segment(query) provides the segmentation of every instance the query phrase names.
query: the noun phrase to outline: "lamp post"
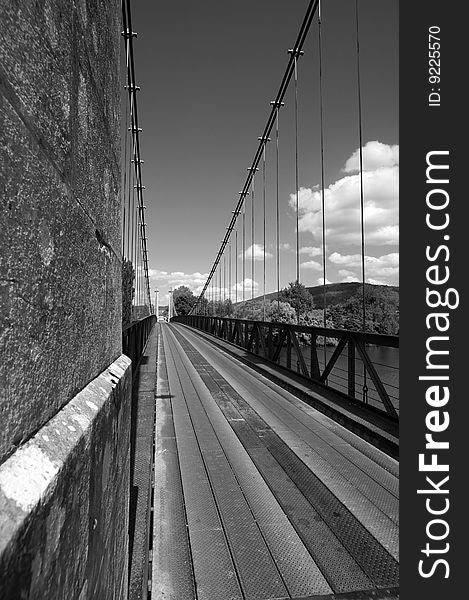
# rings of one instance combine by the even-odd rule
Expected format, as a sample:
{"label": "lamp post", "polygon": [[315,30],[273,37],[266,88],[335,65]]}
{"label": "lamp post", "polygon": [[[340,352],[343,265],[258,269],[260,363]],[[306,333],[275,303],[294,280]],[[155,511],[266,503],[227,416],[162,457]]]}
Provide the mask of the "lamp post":
{"label": "lamp post", "polygon": [[156,289],[155,292],[155,314],[157,318],[157,322],[158,321],[159,315],[159,289]]}

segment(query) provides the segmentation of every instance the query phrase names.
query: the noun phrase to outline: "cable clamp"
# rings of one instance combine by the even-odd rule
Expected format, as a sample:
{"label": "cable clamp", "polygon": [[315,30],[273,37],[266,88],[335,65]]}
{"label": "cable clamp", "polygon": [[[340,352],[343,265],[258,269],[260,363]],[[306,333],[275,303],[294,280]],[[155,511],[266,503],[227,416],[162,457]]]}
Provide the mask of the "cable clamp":
{"label": "cable clamp", "polygon": [[294,55],[292,56],[296,57],[296,58],[301,56],[304,55],[304,51],[303,50],[295,49],[291,49],[287,51],[288,53]]}
{"label": "cable clamp", "polygon": [[129,39],[131,37],[138,37],[138,34],[135,32],[130,32],[130,29],[126,29],[126,30],[121,32],[121,34],[125,39]]}

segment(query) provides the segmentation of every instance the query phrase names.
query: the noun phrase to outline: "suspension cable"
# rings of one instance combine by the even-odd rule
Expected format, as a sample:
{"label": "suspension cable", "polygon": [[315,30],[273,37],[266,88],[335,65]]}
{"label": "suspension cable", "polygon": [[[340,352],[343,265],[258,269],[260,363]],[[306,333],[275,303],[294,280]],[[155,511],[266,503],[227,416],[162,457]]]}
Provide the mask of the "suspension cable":
{"label": "suspension cable", "polygon": [[[299,249],[299,191],[298,186],[299,186],[298,163],[298,85],[297,62],[297,54],[295,53],[294,56],[294,83],[295,101],[294,105],[295,125],[295,180],[296,202],[296,281],[300,283],[300,272]],[[297,314],[297,319],[299,324],[299,308]]]}
{"label": "suspension cable", "polygon": [[[322,256],[323,278],[323,326],[325,329],[327,325],[326,316],[326,303],[327,299],[326,288],[326,223],[325,218],[326,214],[325,209],[325,187],[324,164],[324,130],[323,107],[323,93],[322,70],[322,23],[321,2],[320,0],[318,15],[318,44],[319,66],[319,94],[320,116],[320,140],[321,172],[321,198],[322,220]],[[324,354],[324,369],[326,365],[326,337],[324,336],[323,350]]]}
{"label": "suspension cable", "polygon": [[[251,180],[251,301],[253,298],[254,291],[255,271],[255,257],[254,253],[255,249],[255,175]],[[257,171],[257,167],[255,170]]]}
{"label": "suspension cable", "polygon": [[151,311],[151,295],[148,268],[148,255],[144,211],[143,191],[141,165],[143,162],[141,159],[139,134],[141,130],[138,125],[138,114],[136,92],[140,89],[135,83],[135,65],[133,47],[133,38],[137,35],[133,32],[132,25],[130,0],[122,0],[122,10],[123,34],[126,46],[127,66],[127,89],[129,96],[131,116],[130,120],[132,135],[132,151],[134,166],[134,182],[137,186],[137,201],[139,216],[139,221],[138,225],[140,232],[140,238],[139,245],[141,249],[141,257],[143,264],[143,274],[146,299]]}
{"label": "suspension cable", "polygon": [[[276,116],[275,123],[276,127],[275,131],[276,143],[276,263],[277,285],[277,310],[280,311],[280,222],[279,199],[279,111],[280,105],[276,105]],[[275,105],[275,101],[270,103]]]}
{"label": "suspension cable", "polygon": [[[364,217],[364,202],[363,167],[363,152],[362,119],[361,85],[360,72],[360,47],[359,40],[360,36],[359,23],[359,5],[358,0],[355,0],[356,28],[356,44],[357,66],[358,121],[359,137],[359,162],[360,184],[360,211],[361,233],[361,255],[362,277],[362,330],[365,331],[366,325],[365,283],[366,279],[365,268],[365,240]],[[368,391],[366,375],[366,368],[363,363],[363,375],[364,379],[363,388],[363,400],[367,403],[367,395]]]}
{"label": "suspension cable", "polygon": [[238,299],[238,229],[239,225],[238,225],[235,231],[235,302],[237,305]]}
{"label": "suspension cable", "polygon": [[128,134],[128,97],[126,94],[125,101],[125,105],[124,109],[125,113],[124,145],[123,179],[123,215],[122,238],[122,252],[123,258],[127,258],[128,250],[128,246],[126,251],[126,224],[127,184],[127,156]]}
{"label": "suspension cable", "polygon": [[[132,182],[131,190],[130,191],[132,199],[132,206],[131,210],[132,218],[131,243],[131,260],[134,267],[134,277],[136,278],[137,274],[135,270],[135,255],[134,251],[135,247],[135,233],[136,229],[135,216],[136,216],[135,211],[135,186],[134,188],[135,182],[135,174],[133,169],[131,178]],[[136,282],[133,283],[136,285]]]}
{"label": "suspension cable", "polygon": [[263,319],[265,322],[266,314],[266,252],[266,165],[265,146],[264,142],[263,155]]}
{"label": "suspension cable", "polygon": [[[266,316],[266,305],[265,307],[266,299],[266,143],[271,140],[268,138],[262,141],[264,142],[263,149],[263,319],[265,322]],[[261,140],[263,138],[258,138]]]}
{"label": "suspension cable", "polygon": [[224,253],[223,258],[223,298],[224,306],[226,303],[226,256]]}
{"label": "suspension cable", "polygon": [[242,286],[242,300],[244,306],[245,298],[245,256],[246,252],[245,243],[245,205],[243,202],[242,223],[242,245],[243,249],[242,256],[242,275],[243,279]]}
{"label": "suspension cable", "polygon": [[[190,313],[191,314],[195,311],[216,270],[229,237],[244,204],[245,198],[249,191],[251,180],[255,170],[258,166],[262,155],[263,142],[260,142],[252,162],[252,166],[249,172],[235,210],[222,243],[203,289]],[[276,121],[277,113],[277,107],[282,105],[283,100],[294,72],[294,55],[291,54],[278,91],[274,104],[272,108],[262,135],[263,139],[269,136]],[[319,0],[310,0],[294,46],[294,53],[296,56],[303,46],[315,14]]]}
{"label": "suspension cable", "polygon": [[[298,154],[298,75],[297,58],[305,53],[303,51],[296,49],[292,49],[288,51],[294,57],[294,112],[295,134],[295,176],[296,210],[296,281],[300,283],[300,270],[299,247],[299,177]],[[297,319],[299,323],[299,308],[297,311]]]}

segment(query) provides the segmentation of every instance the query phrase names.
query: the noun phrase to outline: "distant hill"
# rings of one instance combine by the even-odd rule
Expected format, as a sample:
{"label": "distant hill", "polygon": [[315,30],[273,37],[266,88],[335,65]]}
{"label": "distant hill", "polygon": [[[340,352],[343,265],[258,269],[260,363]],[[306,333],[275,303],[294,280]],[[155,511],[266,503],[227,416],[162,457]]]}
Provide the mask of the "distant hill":
{"label": "distant hill", "polygon": [[[342,303],[351,297],[355,295],[362,285],[360,282],[352,282],[348,283],[332,283],[326,285],[326,305],[330,306]],[[315,302],[315,306],[322,309],[324,288],[320,285],[306,288],[313,297]],[[399,293],[399,286],[387,286],[370,284],[366,284],[366,287],[377,289],[390,289]],[[266,294],[266,300],[276,300],[277,296],[277,292]],[[262,301],[263,297],[262,295],[246,301],[251,302]],[[242,302],[238,302],[237,304],[242,304]]]}

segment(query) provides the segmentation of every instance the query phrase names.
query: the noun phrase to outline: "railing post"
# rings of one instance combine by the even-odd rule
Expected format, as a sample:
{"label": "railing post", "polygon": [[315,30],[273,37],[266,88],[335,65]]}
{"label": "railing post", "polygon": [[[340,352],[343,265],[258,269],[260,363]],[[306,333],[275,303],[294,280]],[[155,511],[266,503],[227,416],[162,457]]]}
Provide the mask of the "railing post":
{"label": "railing post", "polygon": [[[311,378],[319,380],[320,376],[320,371],[317,353],[317,337],[315,334],[311,334],[310,360],[310,373]],[[325,336],[324,338],[324,344],[325,342]]]}
{"label": "railing post", "polygon": [[348,343],[348,393],[351,397],[355,398],[355,346],[353,336],[350,336]]}
{"label": "railing post", "polygon": [[254,348],[255,352],[258,356],[259,352],[260,332],[260,330],[259,325],[253,325],[253,330],[255,329],[257,335],[255,335]]}
{"label": "railing post", "polygon": [[288,327],[289,326],[285,325],[287,333],[286,337],[287,343],[287,368],[291,369],[291,346],[292,348],[291,341],[290,332]]}

